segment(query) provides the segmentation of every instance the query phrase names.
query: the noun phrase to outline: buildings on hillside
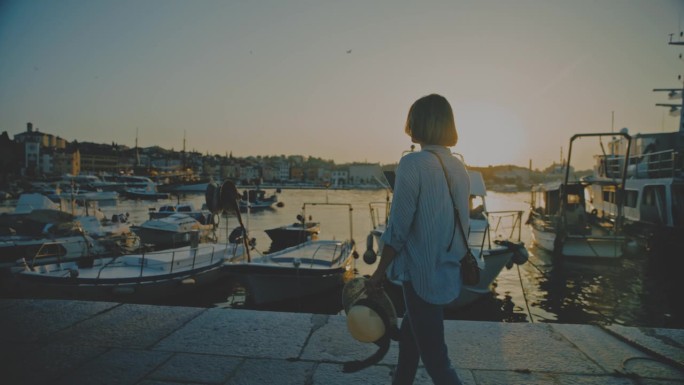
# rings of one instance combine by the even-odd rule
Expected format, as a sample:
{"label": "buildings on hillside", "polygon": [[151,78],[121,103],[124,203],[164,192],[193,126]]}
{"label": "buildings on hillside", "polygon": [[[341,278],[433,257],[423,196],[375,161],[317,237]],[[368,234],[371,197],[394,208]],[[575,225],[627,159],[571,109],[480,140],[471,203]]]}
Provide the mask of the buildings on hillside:
{"label": "buildings on hillside", "polygon": [[80,174],[97,175],[132,174],[150,176],[162,182],[206,178],[217,180],[231,179],[246,183],[281,183],[309,184],[332,187],[359,186],[381,187],[377,180],[382,179],[381,165],[377,163],[356,163],[349,165],[335,165],[332,161],[300,156],[283,156],[235,158],[232,154],[223,156],[182,151],[178,152],[157,147],[133,148],[113,143],[111,145],[76,141],[72,142],[34,128],[32,123],[27,123],[26,131],[14,135],[13,141],[5,131],[0,138],[0,165],[4,166],[1,172],[0,183],[5,183],[18,177],[39,179],[44,178],[58,178],[66,174],[76,175]]}

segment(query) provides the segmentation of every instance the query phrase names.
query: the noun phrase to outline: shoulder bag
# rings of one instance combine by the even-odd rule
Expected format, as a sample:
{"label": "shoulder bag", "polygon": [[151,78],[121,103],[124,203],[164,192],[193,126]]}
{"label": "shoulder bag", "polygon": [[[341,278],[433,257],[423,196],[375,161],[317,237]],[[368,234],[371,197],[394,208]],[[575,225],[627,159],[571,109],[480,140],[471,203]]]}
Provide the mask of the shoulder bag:
{"label": "shoulder bag", "polygon": [[[472,253],[468,244],[468,239],[465,233],[460,219],[459,212],[455,204],[447,172],[443,162],[437,153],[430,151],[429,152],[436,156],[441,166],[444,173],[447,186],[452,203],[454,215],[454,225],[458,227],[463,238],[467,249],[465,256],[461,259],[460,266],[461,275],[463,283],[470,286],[477,285],[480,279],[480,270],[475,257]],[[452,231],[452,236],[447,251],[450,251],[453,241],[454,236]]]}

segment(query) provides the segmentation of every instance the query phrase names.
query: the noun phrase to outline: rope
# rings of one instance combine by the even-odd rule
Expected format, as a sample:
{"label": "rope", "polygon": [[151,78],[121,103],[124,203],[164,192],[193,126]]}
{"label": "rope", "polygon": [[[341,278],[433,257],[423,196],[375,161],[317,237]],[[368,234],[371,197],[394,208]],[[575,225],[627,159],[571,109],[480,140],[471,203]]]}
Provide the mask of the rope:
{"label": "rope", "polygon": [[516,266],[518,273],[521,289],[527,310],[527,312],[530,318],[530,322],[534,324],[534,319],[532,315],[528,300],[525,291],[524,287],[520,270],[520,265],[515,264],[517,265]]}

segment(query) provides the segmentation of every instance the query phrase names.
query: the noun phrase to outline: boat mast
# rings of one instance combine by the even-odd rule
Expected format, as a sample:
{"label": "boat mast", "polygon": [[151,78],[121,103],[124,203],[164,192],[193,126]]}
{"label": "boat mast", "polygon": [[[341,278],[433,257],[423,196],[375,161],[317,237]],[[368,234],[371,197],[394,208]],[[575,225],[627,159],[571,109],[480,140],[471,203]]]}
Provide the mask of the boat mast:
{"label": "boat mast", "polygon": [[138,145],[138,136],[139,130],[137,126],[136,128],[136,135],[135,142],[136,160],[136,166],[139,167],[140,165],[140,159]]}
{"label": "boat mast", "polygon": [[[668,92],[668,96],[670,100],[678,99],[681,101],[677,104],[669,103],[657,103],[655,106],[670,107],[670,114],[676,114],[678,111],[680,116],[679,129],[679,133],[684,133],[684,109],[681,100],[684,93],[684,81],[681,88],[661,88],[652,90],[655,92]],[[674,34],[670,34],[669,45],[684,46],[684,32],[680,31],[677,40],[673,39]],[[681,74],[677,76],[680,83],[682,80],[682,76]],[[682,59],[682,53],[679,54],[679,59]]]}

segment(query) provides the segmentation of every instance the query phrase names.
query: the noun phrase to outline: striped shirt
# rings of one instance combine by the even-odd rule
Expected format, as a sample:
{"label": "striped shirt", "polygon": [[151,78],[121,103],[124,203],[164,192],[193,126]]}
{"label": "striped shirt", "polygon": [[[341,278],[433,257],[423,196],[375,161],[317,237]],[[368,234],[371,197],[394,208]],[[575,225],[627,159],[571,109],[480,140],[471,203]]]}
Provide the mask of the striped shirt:
{"label": "striped shirt", "polygon": [[[397,169],[392,204],[387,228],[381,238],[384,243],[393,247],[397,253],[387,272],[389,279],[397,281],[411,281],[416,293],[427,302],[435,304],[446,304],[458,297],[461,287],[460,260],[466,253],[466,244],[459,230],[455,227],[452,202],[442,168],[435,155],[427,150],[437,153],[443,161],[450,179],[454,201],[459,211],[461,222],[465,229],[469,228],[468,206],[470,191],[470,181],[464,165],[459,159],[451,155],[448,147],[432,145],[422,145],[422,151],[408,154],[401,158]],[[452,250],[446,252],[454,230]]]}

